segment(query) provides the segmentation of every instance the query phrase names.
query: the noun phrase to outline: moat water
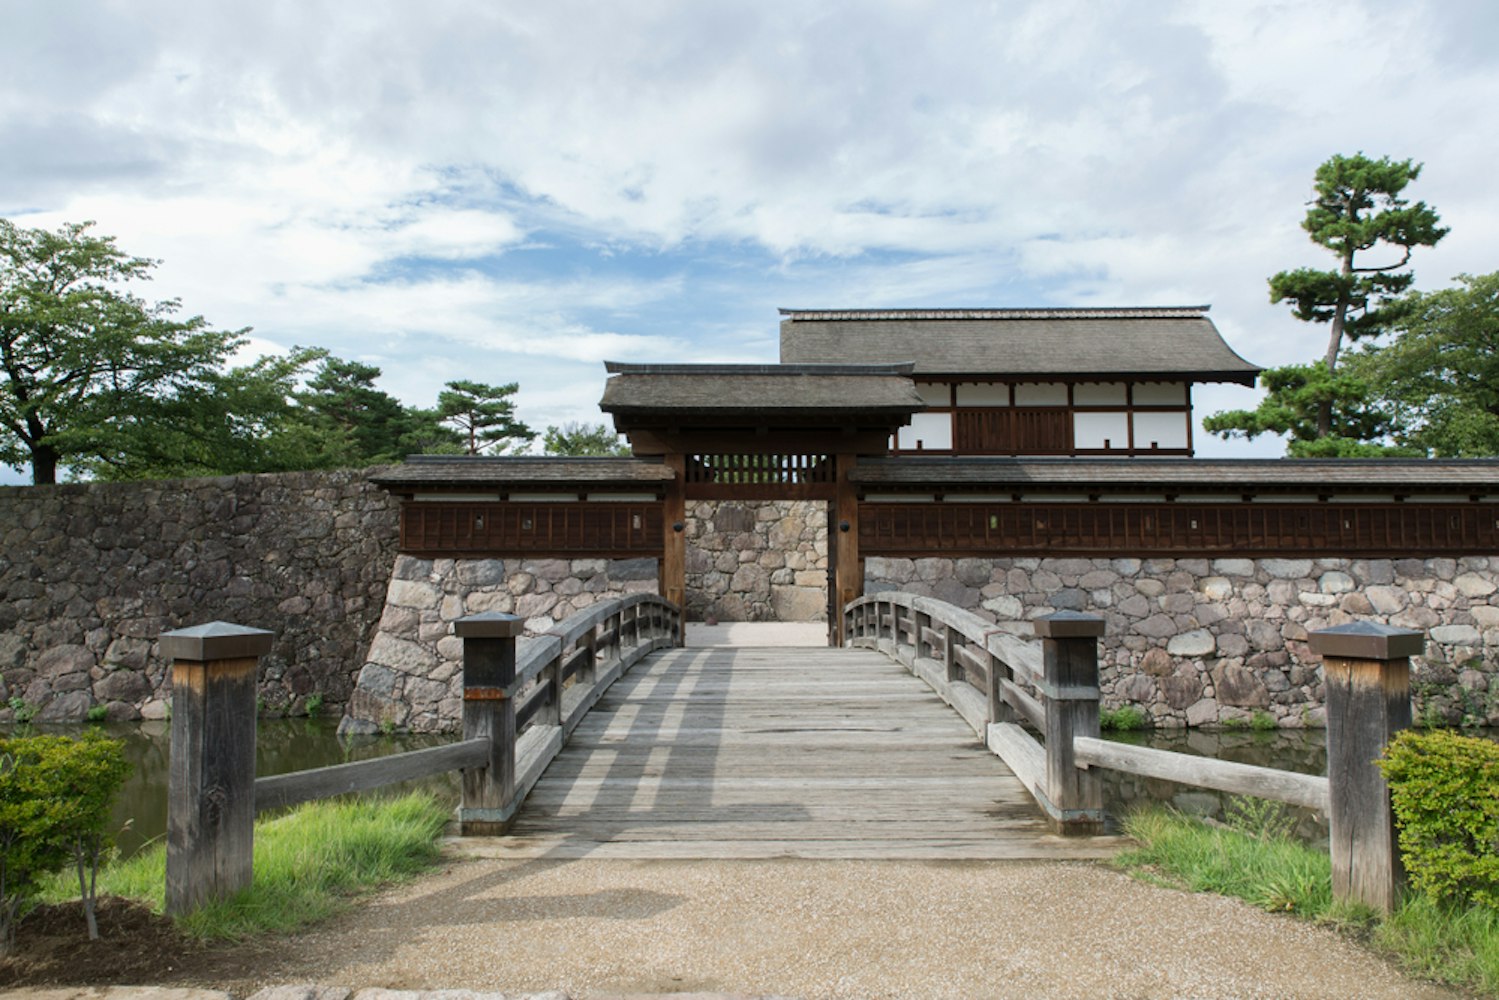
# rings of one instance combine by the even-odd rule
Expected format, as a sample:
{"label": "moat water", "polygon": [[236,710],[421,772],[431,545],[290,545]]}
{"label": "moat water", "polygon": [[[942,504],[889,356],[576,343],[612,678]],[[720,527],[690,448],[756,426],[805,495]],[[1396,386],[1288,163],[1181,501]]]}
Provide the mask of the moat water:
{"label": "moat water", "polygon": [[[336,734],[337,719],[261,720],[257,730],[257,775],[265,776],[371,758],[451,742],[452,735],[395,734],[340,739]],[[166,721],[98,726],[113,737],[122,740],[133,772],[115,807],[112,825],[121,853],[129,855],[165,837],[170,724]],[[1311,774],[1326,773],[1325,733],[1324,729],[1269,731],[1148,730],[1131,733],[1105,733],[1106,737],[1140,745]],[[1104,771],[1106,807],[1112,822],[1136,806],[1153,802],[1167,804],[1190,813],[1235,823],[1239,810],[1233,796],[1159,780]],[[401,794],[419,786],[457,807],[460,787],[456,771],[366,794]],[[1299,836],[1313,842],[1326,837],[1325,821],[1309,811],[1286,807],[1275,814]],[[81,726],[47,726],[32,731],[71,734],[80,732]],[[1478,731],[1478,735],[1499,738],[1499,731]]]}

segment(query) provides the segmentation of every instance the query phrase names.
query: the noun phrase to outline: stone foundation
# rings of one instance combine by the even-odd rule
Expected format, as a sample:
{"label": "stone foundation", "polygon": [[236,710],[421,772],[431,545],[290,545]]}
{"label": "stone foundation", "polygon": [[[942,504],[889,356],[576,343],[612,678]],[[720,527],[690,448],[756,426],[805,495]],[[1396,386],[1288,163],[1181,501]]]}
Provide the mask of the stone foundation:
{"label": "stone foundation", "polygon": [[1427,632],[1427,656],[1413,659],[1412,683],[1417,719],[1454,724],[1499,725],[1499,556],[1457,559],[1034,559],[867,559],[865,593],[893,589],[936,597],[988,618],[1018,634],[1031,635],[1029,619],[1058,610],[1088,611],[1106,618],[1100,665],[1104,706],[1137,705],[1160,726],[1241,725],[1263,712],[1283,727],[1322,726],[1324,719],[1321,661],[1305,645],[1306,632],[1360,619]]}
{"label": "stone foundation", "polygon": [[396,504],[386,492],[367,483],[368,469],[137,482],[0,488],[0,724],[27,715],[40,722],[77,722],[94,712],[112,720],[165,719],[169,710],[169,665],[158,657],[156,638],[161,631],[222,620],[275,632],[274,648],[261,662],[257,693],[265,713],[300,713],[315,695],[331,707],[346,703],[380,611],[397,543]]}
{"label": "stone foundation", "polygon": [[526,635],[542,634],[572,613],[598,602],[632,593],[657,593],[658,569],[655,559],[615,560],[585,559],[574,560],[424,559],[400,555],[392,571],[379,628],[364,660],[341,732],[375,732],[385,728],[426,732],[455,730],[461,721],[462,641],[453,634],[453,620],[482,612],[502,612],[524,616]]}
{"label": "stone foundation", "polygon": [[689,503],[685,532],[688,544],[686,573],[687,613],[690,620],[751,621],[784,621],[805,622],[826,620],[828,551],[826,503],[809,501],[725,501]]}

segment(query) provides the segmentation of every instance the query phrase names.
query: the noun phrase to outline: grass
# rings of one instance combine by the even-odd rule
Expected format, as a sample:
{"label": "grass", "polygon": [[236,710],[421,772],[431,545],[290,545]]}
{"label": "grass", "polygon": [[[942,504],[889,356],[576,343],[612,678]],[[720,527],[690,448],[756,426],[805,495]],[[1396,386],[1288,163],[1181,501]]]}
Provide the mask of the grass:
{"label": "grass", "polygon": [[1499,996],[1499,912],[1487,908],[1450,906],[1411,893],[1394,913],[1384,917],[1366,908],[1333,901],[1327,853],[1272,831],[1259,835],[1241,830],[1210,827],[1197,819],[1162,809],[1146,809],[1125,820],[1125,831],[1142,845],[1117,857],[1116,863],[1142,878],[1161,884],[1237,897],[1266,910],[1289,913],[1339,928],[1392,957],[1410,973]]}
{"label": "grass", "polygon": [[[433,865],[439,853],[438,840],[449,812],[428,794],[415,793],[396,799],[373,798],[309,803],[282,816],[256,821],[253,884],[231,898],[211,904],[179,920],[179,927],[202,939],[241,939],[267,932],[287,932],[315,923],[347,908],[357,895],[410,877]],[[165,850],[161,846],[113,864],[99,874],[99,892],[143,900],[159,912],[164,908]],[[77,876],[56,879],[43,895],[49,902],[77,898]]]}
{"label": "grass", "polygon": [[1107,708],[1100,708],[1100,729],[1104,731],[1137,731],[1145,729],[1150,721],[1145,713],[1138,707],[1127,704],[1115,709]]}

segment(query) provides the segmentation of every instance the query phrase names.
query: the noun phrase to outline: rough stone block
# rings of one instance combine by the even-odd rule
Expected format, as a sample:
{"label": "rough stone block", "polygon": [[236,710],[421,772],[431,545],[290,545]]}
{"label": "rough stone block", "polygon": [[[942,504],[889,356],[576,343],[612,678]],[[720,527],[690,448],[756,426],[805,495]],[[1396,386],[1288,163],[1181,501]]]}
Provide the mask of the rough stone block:
{"label": "rough stone block", "polygon": [[1470,599],[1485,597],[1494,593],[1499,587],[1493,580],[1486,576],[1470,572],[1457,576],[1453,582],[1458,592]]}
{"label": "rough stone block", "polygon": [[1473,625],[1445,625],[1430,628],[1430,636],[1433,641],[1448,645],[1477,645],[1482,639],[1480,632]]}
{"label": "rough stone block", "polygon": [[1215,638],[1208,629],[1196,629],[1189,632],[1173,636],[1168,642],[1167,650],[1170,655],[1196,658],[1212,655],[1216,647]]}

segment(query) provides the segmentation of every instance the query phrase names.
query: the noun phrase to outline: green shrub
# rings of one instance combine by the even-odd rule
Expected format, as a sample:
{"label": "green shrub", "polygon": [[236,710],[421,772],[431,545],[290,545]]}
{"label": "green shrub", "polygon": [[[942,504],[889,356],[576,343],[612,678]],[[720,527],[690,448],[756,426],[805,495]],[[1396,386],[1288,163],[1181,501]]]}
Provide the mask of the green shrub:
{"label": "green shrub", "polygon": [[25,724],[31,722],[37,712],[37,708],[20,697],[11,697],[8,701],[9,706],[12,710],[14,721],[18,724]]}
{"label": "green shrub", "polygon": [[71,853],[76,871],[89,940],[95,940],[99,937],[95,915],[96,884],[100,864],[113,850],[112,840],[106,829],[112,804],[132,769],[124,757],[123,743],[105,737],[92,729],[78,739],[69,742],[57,756],[56,782],[64,804],[65,815],[63,831],[64,841]]}
{"label": "green shrub", "polygon": [[1278,728],[1278,724],[1274,716],[1264,710],[1256,709],[1253,713],[1249,724],[1251,729],[1258,731],[1273,731]]}
{"label": "green shrub", "polygon": [[314,692],[307,697],[304,706],[306,715],[310,718],[315,718],[320,715],[324,702],[324,695],[320,692]]}
{"label": "green shrub", "polygon": [[1100,729],[1106,731],[1138,731],[1147,727],[1149,720],[1145,713],[1138,707],[1126,704],[1116,709],[1100,708]]}
{"label": "green shrub", "polygon": [[104,722],[107,718],[108,710],[106,705],[94,705],[87,710],[86,717],[87,721],[91,723],[99,723]]}
{"label": "green shrub", "polygon": [[47,875],[60,871],[71,861],[76,865],[83,894],[90,937],[98,937],[92,910],[92,880],[84,881],[85,868],[94,873],[109,844],[104,829],[113,799],[129,770],[124,760],[122,745],[94,731],[77,740],[59,736],[26,736],[0,740],[0,955],[8,951],[14,940],[15,924]]}
{"label": "green shrub", "polygon": [[1442,730],[1419,732],[1407,729],[1396,736],[1378,763],[1390,786],[1401,852],[1412,886],[1435,899],[1459,904],[1474,903],[1499,910],[1499,743]]}

